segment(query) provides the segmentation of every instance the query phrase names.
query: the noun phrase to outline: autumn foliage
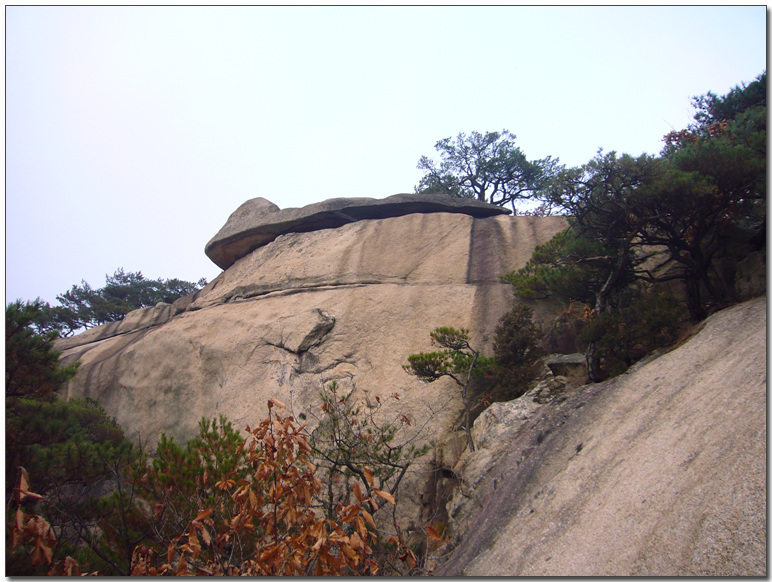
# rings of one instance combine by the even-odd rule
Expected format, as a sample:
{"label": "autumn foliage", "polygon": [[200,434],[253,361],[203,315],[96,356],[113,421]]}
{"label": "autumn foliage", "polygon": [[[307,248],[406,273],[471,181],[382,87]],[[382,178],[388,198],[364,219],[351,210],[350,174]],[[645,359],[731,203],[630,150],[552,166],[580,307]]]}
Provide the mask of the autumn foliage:
{"label": "autumn foliage", "polygon": [[[359,496],[356,504],[338,508],[339,521],[327,520],[312,509],[314,497],[320,492],[321,483],[314,475],[315,468],[310,459],[311,450],[301,429],[291,417],[283,417],[273,412],[274,400],[269,405],[270,416],[255,428],[247,428],[248,437],[242,444],[253,470],[248,478],[237,480],[226,478],[216,484],[222,498],[210,507],[204,507],[184,532],[172,540],[161,564],[155,566],[152,551],[142,546],[136,548],[132,575],[192,574],[197,575],[314,575],[375,573],[377,566],[369,557],[375,537],[373,517],[365,507],[373,499]],[[237,544],[241,546],[241,560],[235,564],[231,559]]]}
{"label": "autumn foliage", "polygon": [[[216,492],[165,548],[149,543],[134,547],[131,563],[131,575],[225,575],[268,576],[291,575],[374,575],[380,569],[373,557],[373,547],[377,540],[376,525],[373,515],[381,500],[394,504],[395,500],[391,494],[376,487],[371,469],[364,469],[370,495],[365,495],[357,483],[352,484],[355,502],[336,507],[336,519],[327,518],[314,504],[322,489],[303,426],[296,425],[293,417],[280,415],[281,403],[271,399],[269,403],[269,416],[254,428],[246,427],[247,438],[239,444],[239,452],[243,453],[248,470],[224,475],[212,486]],[[81,567],[72,557],[52,562],[55,537],[48,522],[38,515],[23,513],[22,503],[43,499],[30,491],[28,474],[22,468],[14,499],[18,508],[10,533],[13,550],[22,549],[30,555],[34,565],[50,564],[50,575],[81,574]],[[411,565],[415,565],[415,555],[398,540],[392,539],[392,543],[401,558]],[[162,501],[149,506],[159,519],[165,508]],[[147,471],[146,478],[152,478],[152,471]]]}
{"label": "autumn foliage", "polygon": [[314,430],[298,425],[278,401],[269,400],[268,419],[240,434],[225,418],[200,420],[198,436],[181,445],[163,434],[153,451],[145,451],[141,443],[129,443],[116,423],[95,402],[59,399],[54,391],[75,369],[63,371],[52,346],[53,334],[36,334],[34,324],[40,314],[37,305],[12,304],[6,311],[7,340],[6,411],[6,558],[6,575],[79,575],[92,572],[101,575],[304,575],[397,573],[418,567],[414,551],[407,546],[395,519],[391,524],[396,536],[378,535],[376,523],[383,527],[386,520],[374,517],[381,508],[394,504],[398,485],[414,459],[426,451],[413,445],[419,431],[406,440],[399,432],[412,422],[402,414],[397,424],[375,418],[378,409],[364,411],[346,396],[325,392]]}
{"label": "autumn foliage", "polygon": [[10,529],[11,550],[22,548],[30,557],[33,566],[50,563],[53,555],[52,548],[56,542],[53,532],[49,523],[40,516],[32,514],[26,514],[22,508],[23,504],[42,499],[41,495],[30,491],[28,474],[25,469],[20,467],[17,484],[13,491],[13,500],[17,508]]}

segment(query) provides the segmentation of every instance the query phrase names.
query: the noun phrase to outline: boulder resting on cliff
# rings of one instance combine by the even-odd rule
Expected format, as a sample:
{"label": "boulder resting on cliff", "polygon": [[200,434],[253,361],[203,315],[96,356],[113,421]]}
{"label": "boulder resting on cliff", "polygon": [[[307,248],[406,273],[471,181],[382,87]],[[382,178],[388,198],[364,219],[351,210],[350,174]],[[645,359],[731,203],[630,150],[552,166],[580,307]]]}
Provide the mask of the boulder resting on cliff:
{"label": "boulder resting on cliff", "polygon": [[361,220],[382,219],[418,213],[460,213],[479,218],[508,214],[509,210],[474,199],[432,194],[396,194],[383,199],[363,198],[335,198],[297,208],[282,209],[264,198],[254,198],[244,203],[233,213],[218,233],[206,244],[205,251],[208,257],[222,269],[226,269],[239,259],[283,234],[294,232],[299,233],[338,227]]}

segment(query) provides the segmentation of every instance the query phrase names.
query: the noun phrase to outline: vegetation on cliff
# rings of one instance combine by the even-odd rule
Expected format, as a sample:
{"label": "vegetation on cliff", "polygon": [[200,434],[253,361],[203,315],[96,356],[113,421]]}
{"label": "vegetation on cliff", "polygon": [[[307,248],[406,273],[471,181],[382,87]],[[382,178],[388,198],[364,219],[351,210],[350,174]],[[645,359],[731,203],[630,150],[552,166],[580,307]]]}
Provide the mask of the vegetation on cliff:
{"label": "vegetation on cliff", "polygon": [[723,250],[721,238],[734,229],[750,230],[762,241],[766,223],[766,72],[749,85],[737,87],[721,98],[712,94],[695,98],[695,122],[688,129],[665,136],[665,146],[660,156],[642,155],[638,157],[600,152],[585,166],[563,170],[548,182],[542,195],[569,216],[570,230],[538,248],[528,265],[502,278],[513,285],[515,293],[525,298],[556,296],[564,300],[585,302],[601,323],[594,324],[595,333],[588,335],[587,357],[589,377],[597,381],[609,375],[611,366],[602,371],[599,341],[610,332],[611,320],[622,326],[621,309],[635,296],[640,296],[642,287],[632,290],[635,281],[647,284],[681,281],[689,315],[694,322],[737,300],[734,289],[718,271],[715,260]]}
{"label": "vegetation on cliff", "polygon": [[56,296],[59,304],[54,306],[41,302],[42,314],[35,324],[40,331],[56,331],[63,336],[69,336],[81,330],[120,320],[127,314],[134,310],[154,306],[160,302],[171,303],[180,298],[195,292],[207,284],[204,278],[195,283],[176,279],[147,279],[140,271],[126,273],[121,267],[112,275],[107,275],[104,287],[97,289],[92,288],[85,280],[79,285],[73,285],[71,289]]}
{"label": "vegetation on cliff", "polygon": [[516,136],[504,129],[502,132],[472,132],[468,135],[461,133],[454,140],[447,138],[438,141],[434,146],[442,159],[439,164],[427,156],[421,156],[417,168],[426,172],[415,189],[415,193],[440,193],[463,198],[472,198],[500,206],[511,205],[513,211],[517,212],[516,201],[539,198],[542,187],[560,167],[559,160],[548,157],[542,160],[528,161],[525,155],[515,144]]}
{"label": "vegetation on cliff", "polygon": [[[77,365],[61,366],[52,342],[59,336],[55,331],[39,334],[35,329],[43,315],[41,302],[23,303],[18,301],[6,306],[6,483],[6,523],[20,529],[26,521],[17,512],[15,517],[11,508],[14,503],[21,510],[20,504],[39,503],[42,494],[57,510],[45,513],[53,529],[34,529],[42,525],[35,518],[27,528],[59,539],[71,535],[86,522],[97,519],[100,515],[94,492],[100,491],[111,477],[111,471],[132,455],[133,445],[124,438],[122,431],[94,400],[60,399],[55,393],[76,371]],[[39,557],[52,555],[36,542],[28,554],[14,543],[25,537],[20,531],[16,537],[7,537],[7,575],[35,575],[44,573]],[[32,473],[38,496],[22,495],[19,490],[21,480],[29,483],[28,471]],[[66,515],[79,515],[79,521],[73,522]],[[64,539],[61,547],[73,548]]]}
{"label": "vegetation on cliff", "polygon": [[[403,414],[395,424],[379,418],[379,407],[365,412],[330,385],[324,393],[316,430],[311,431],[281,411],[286,407],[275,399],[268,402],[268,418],[239,434],[225,418],[200,420],[198,436],[182,445],[163,435],[151,454],[125,439],[120,428],[94,401],[62,400],[53,394],[78,366],[62,367],[52,346],[57,332],[36,333],[36,318],[43,317],[40,304],[17,303],[7,306],[6,441],[7,573],[11,575],[77,574],[93,570],[103,575],[300,575],[407,573],[419,562],[395,520],[391,521],[396,530],[388,535],[375,522],[378,511],[394,502],[401,480],[415,459],[427,452],[428,446],[415,446],[416,434],[403,439],[402,431],[413,422]],[[429,526],[424,535],[437,535]]]}
{"label": "vegetation on cliff", "polygon": [[[210,463],[221,457],[205,447],[212,439],[201,440],[188,448],[185,455],[197,471],[189,475],[179,475],[180,467],[168,465],[164,457],[145,470],[139,480],[115,480],[130,488],[135,503],[116,503],[117,492],[103,501],[104,516],[91,522],[91,532],[80,540],[119,575],[287,575],[376,574],[379,566],[372,557],[376,535],[370,506],[378,496],[393,502],[391,495],[375,488],[367,497],[354,486],[355,501],[340,509],[337,521],[314,512],[313,501],[323,489],[310,458],[311,450],[302,431],[290,417],[283,417],[272,410],[276,404],[269,403],[269,417],[254,428],[247,428],[248,438],[229,443],[220,452],[235,453],[242,458],[232,471],[222,473]],[[87,565],[69,555],[60,560],[53,558],[58,536],[42,516],[24,513],[22,506],[25,499],[48,501],[45,497],[30,493],[29,480],[24,472],[15,490],[16,517],[10,520],[10,544],[16,553],[8,571],[15,574],[24,562],[55,575],[81,573]],[[117,551],[125,549],[124,562],[117,562]],[[213,441],[225,445],[219,437],[228,437],[222,432]],[[138,529],[150,528],[137,538]],[[115,555],[104,554],[105,549],[115,550]],[[105,548],[106,539],[114,543]]]}
{"label": "vegetation on cliff", "polygon": [[404,370],[425,382],[433,382],[443,377],[450,377],[459,388],[464,409],[462,424],[469,450],[474,452],[475,446],[471,429],[480,405],[486,407],[496,401],[510,400],[522,395],[535,375],[534,365],[542,353],[538,345],[539,331],[533,321],[533,311],[523,304],[515,304],[512,309],[503,316],[496,329],[494,340],[494,357],[486,357],[470,343],[469,330],[446,327],[437,328],[430,333],[431,345],[441,350],[408,355],[408,364],[403,366]]}

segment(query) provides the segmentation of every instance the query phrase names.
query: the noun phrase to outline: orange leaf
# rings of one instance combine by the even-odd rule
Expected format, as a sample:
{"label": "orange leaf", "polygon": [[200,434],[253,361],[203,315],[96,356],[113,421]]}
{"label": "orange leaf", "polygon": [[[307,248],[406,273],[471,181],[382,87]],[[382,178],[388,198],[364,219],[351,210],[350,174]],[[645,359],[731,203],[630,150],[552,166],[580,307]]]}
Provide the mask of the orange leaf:
{"label": "orange leaf", "polygon": [[364,520],[361,515],[357,515],[355,519],[355,525],[362,539],[367,540],[367,532]]}
{"label": "orange leaf", "polygon": [[201,549],[199,541],[197,536],[195,532],[195,528],[191,526],[189,535],[188,540],[188,544],[194,557],[197,557],[200,553]]}
{"label": "orange leaf", "polygon": [[42,544],[38,541],[37,541],[34,548],[32,555],[31,562],[33,566],[41,565],[45,563],[45,559],[42,554]]}
{"label": "orange leaf", "polygon": [[414,568],[416,565],[416,558],[412,550],[407,549],[407,558],[411,568]]}
{"label": "orange leaf", "polygon": [[350,537],[350,542],[351,546],[354,550],[358,550],[364,548],[364,545],[362,539],[356,531]]}
{"label": "orange leaf", "polygon": [[434,528],[431,526],[426,526],[426,532],[428,536],[431,540],[435,540],[437,541],[441,540],[441,536],[439,532]]}
{"label": "orange leaf", "polygon": [[24,527],[24,519],[25,515],[21,509],[17,509],[16,516],[15,525],[12,531],[12,548],[15,549],[21,541]]}
{"label": "orange leaf", "polygon": [[371,470],[367,467],[364,467],[363,471],[365,475],[365,477],[368,483],[372,488],[373,485],[373,474]]}
{"label": "orange leaf", "polygon": [[363,509],[362,514],[366,521],[375,529],[377,529],[372,515],[367,511]]}
{"label": "orange leaf", "polygon": [[208,545],[211,543],[211,539],[210,535],[206,529],[206,528],[202,526],[201,530],[202,536],[203,539],[205,544]]}
{"label": "orange leaf", "polygon": [[249,491],[249,495],[250,507],[254,510],[258,509],[259,505],[259,503],[256,495],[254,491],[255,490],[250,489]]}
{"label": "orange leaf", "polygon": [[355,482],[352,487],[354,493],[358,501],[361,503],[363,502],[363,498],[360,486]]}
{"label": "orange leaf", "polygon": [[377,489],[373,489],[373,492],[387,501],[392,504],[396,503],[394,498],[390,493]]}
{"label": "orange leaf", "polygon": [[175,574],[178,576],[189,574],[186,561],[184,555],[185,554],[181,554],[178,563]]}
{"label": "orange leaf", "polygon": [[27,471],[23,467],[19,467],[20,472],[19,483],[15,491],[15,500],[17,504],[19,504],[28,497],[39,500],[44,498],[41,495],[31,492],[29,488],[29,479]]}
{"label": "orange leaf", "polygon": [[358,557],[356,553],[349,545],[345,544],[340,547],[343,552],[349,559],[353,561],[355,565],[358,563]]}
{"label": "orange leaf", "polygon": [[68,556],[65,559],[64,568],[65,566],[65,572],[67,576],[80,576],[80,569],[78,564],[72,557]]}
{"label": "orange leaf", "polygon": [[212,515],[211,514],[213,510],[210,508],[203,511],[198,514],[194,521],[198,522],[204,519],[210,515]]}
{"label": "orange leaf", "polygon": [[305,438],[301,438],[298,442],[298,447],[301,452],[307,453],[311,453],[313,452],[311,447],[310,446],[307,442]]}

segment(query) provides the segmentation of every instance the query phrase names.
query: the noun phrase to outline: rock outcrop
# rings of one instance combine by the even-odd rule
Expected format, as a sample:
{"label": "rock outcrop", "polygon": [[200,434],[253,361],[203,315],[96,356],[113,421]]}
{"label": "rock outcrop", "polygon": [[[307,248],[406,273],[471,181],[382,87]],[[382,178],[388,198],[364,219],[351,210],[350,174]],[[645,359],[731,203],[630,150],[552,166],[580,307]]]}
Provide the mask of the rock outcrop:
{"label": "rock outcrop", "polygon": [[[376,398],[390,402],[389,417],[404,413],[413,421],[410,430],[425,426],[421,437],[433,442],[456,430],[462,406],[458,392],[450,379],[426,385],[402,370],[409,354],[430,350],[429,331],[443,325],[471,328],[475,344],[490,352],[495,325],[512,303],[512,288],[498,280],[500,274],[525,265],[535,247],[566,227],[564,218],[494,215],[483,219],[466,213],[426,210],[387,218],[365,219],[365,207],[348,205],[361,219],[333,228],[282,234],[239,259],[196,295],[129,314],[123,321],[92,329],[58,343],[65,361],[81,360],[80,368],[65,390],[69,396],[95,398],[118,421],[130,438],[154,443],[162,431],[183,441],[197,434],[199,418],[225,414],[237,428],[255,424],[267,415],[267,399],[275,398],[289,405],[297,418],[302,413],[311,423],[318,413],[322,386],[334,381],[363,404]],[[413,484],[403,488],[405,505],[421,509],[420,475],[412,475]],[[540,304],[535,310],[545,318],[550,309]],[[399,401],[388,398],[398,392]]]}
{"label": "rock outcrop", "polygon": [[[545,360],[544,380],[529,394],[511,403],[496,403],[481,414],[472,430],[479,449],[470,455],[459,427],[462,406],[456,386],[447,378],[426,385],[401,370],[409,354],[429,350],[429,331],[441,325],[470,328],[473,344],[490,354],[496,324],[512,303],[512,291],[498,276],[526,264],[534,248],[568,226],[562,217],[510,217],[472,201],[404,200],[401,195],[372,204],[357,199],[283,211],[263,199],[254,199],[237,211],[207,247],[210,258],[228,268],[200,292],[174,302],[132,312],[122,320],[58,342],[65,363],[80,359],[81,367],[65,388],[66,396],[96,398],[132,438],[153,445],[162,431],[182,441],[196,434],[198,419],[223,414],[240,428],[265,418],[268,398],[280,400],[313,428],[323,387],[333,381],[369,410],[376,398],[389,403],[378,411],[392,419],[404,414],[412,421],[407,433],[436,446],[405,478],[397,499],[403,531],[417,531],[436,516],[438,504],[445,499],[452,541],[434,560],[442,575],[766,575],[766,302],[763,296],[712,316],[697,335],[677,349],[640,363],[626,374],[602,384],[582,386],[582,356],[557,356]],[[555,333],[549,345],[565,352],[576,350],[576,341],[562,341],[571,321],[555,326],[556,307],[532,302],[538,321]],[[760,287],[749,267],[748,293]]]}
{"label": "rock outcrop", "polygon": [[559,392],[542,405],[537,402],[550,382],[565,386],[564,378],[550,378],[520,400],[492,405],[474,423],[478,451],[464,456],[454,468],[461,481],[448,507],[454,538],[435,573],[444,576],[766,576],[766,300],[762,296],[711,316],[693,338],[673,351],[653,355],[620,376],[604,383]]}
{"label": "rock outcrop", "polygon": [[206,244],[205,251],[208,257],[221,268],[226,269],[239,259],[283,234],[307,232],[337,227],[361,220],[374,220],[420,213],[460,213],[479,218],[508,214],[510,210],[473,199],[427,194],[398,194],[383,199],[361,198],[335,198],[298,208],[282,209],[264,198],[254,198],[244,203],[231,216],[219,232]]}

